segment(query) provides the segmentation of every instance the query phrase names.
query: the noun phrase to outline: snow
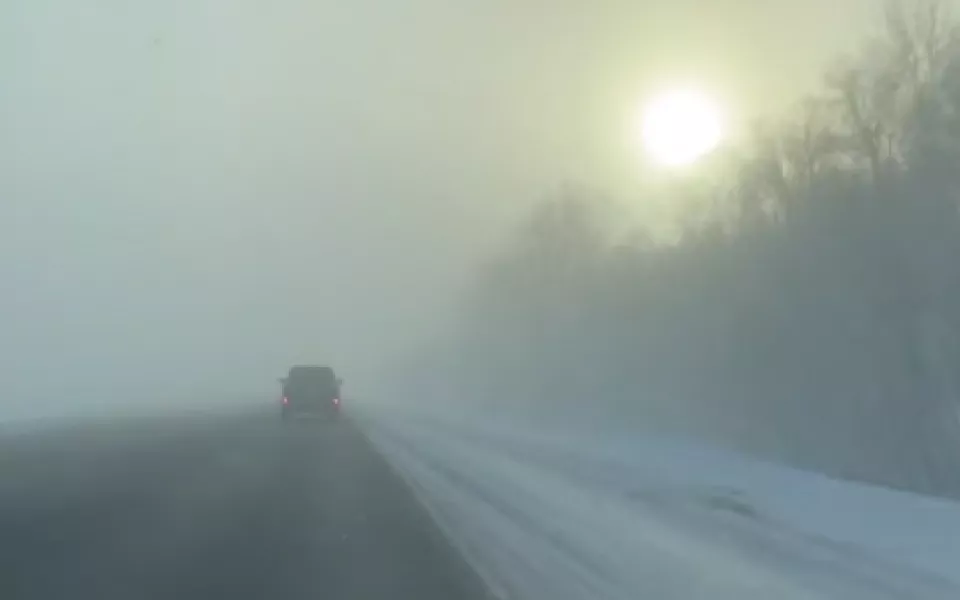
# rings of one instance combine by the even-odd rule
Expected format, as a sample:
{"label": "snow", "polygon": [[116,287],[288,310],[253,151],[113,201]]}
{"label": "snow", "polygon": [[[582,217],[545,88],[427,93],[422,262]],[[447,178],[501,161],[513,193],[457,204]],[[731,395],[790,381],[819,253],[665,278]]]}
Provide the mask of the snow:
{"label": "snow", "polygon": [[210,395],[197,398],[172,398],[154,402],[126,402],[119,396],[98,401],[87,398],[79,399],[70,404],[37,402],[4,407],[0,414],[0,436],[25,435],[54,430],[71,425],[105,423],[141,418],[156,418],[211,415],[221,414],[225,411],[260,409],[270,406],[270,402],[258,397],[238,395]]}
{"label": "snow", "polygon": [[960,504],[829,478],[682,441],[616,432],[519,424],[478,415],[430,415],[366,408],[356,418],[367,434],[416,491],[433,516],[502,599],[595,598],[829,599],[960,599]]}

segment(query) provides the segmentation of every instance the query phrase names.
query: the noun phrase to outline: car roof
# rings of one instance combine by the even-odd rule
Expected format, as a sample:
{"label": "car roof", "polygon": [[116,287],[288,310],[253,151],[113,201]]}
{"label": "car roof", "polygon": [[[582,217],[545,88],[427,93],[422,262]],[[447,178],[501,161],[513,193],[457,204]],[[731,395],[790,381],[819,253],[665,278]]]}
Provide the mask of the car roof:
{"label": "car roof", "polygon": [[333,369],[331,367],[322,365],[297,365],[292,367],[291,367],[289,372],[291,375],[295,373],[306,372],[318,372],[333,373]]}
{"label": "car roof", "polygon": [[277,379],[284,386],[291,384],[300,385],[296,382],[319,381],[324,381],[339,384],[340,381],[332,368],[328,366],[320,365],[296,365],[289,368],[288,375]]}

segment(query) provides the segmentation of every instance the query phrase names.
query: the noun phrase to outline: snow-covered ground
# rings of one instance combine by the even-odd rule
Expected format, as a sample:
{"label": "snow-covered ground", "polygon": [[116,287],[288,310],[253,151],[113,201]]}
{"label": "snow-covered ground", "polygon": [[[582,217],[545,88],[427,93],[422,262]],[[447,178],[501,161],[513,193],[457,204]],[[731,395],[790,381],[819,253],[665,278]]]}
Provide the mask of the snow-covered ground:
{"label": "snow-covered ground", "polygon": [[0,410],[0,435],[25,435],[79,423],[94,424],[134,418],[181,417],[187,415],[215,414],[229,411],[272,407],[273,399],[268,396],[234,395],[225,394],[217,395],[208,394],[195,397],[179,397],[163,398],[150,402],[133,399],[125,400],[121,395],[104,399],[78,398],[66,398],[51,402],[38,401],[33,403],[3,406]]}
{"label": "snow-covered ground", "polygon": [[820,476],[685,442],[552,426],[549,430],[476,415],[421,415],[367,407],[356,416],[370,438],[412,485],[435,518],[502,599],[618,598],[743,600],[764,599],[839,599],[856,600],[960,598],[960,504]]}

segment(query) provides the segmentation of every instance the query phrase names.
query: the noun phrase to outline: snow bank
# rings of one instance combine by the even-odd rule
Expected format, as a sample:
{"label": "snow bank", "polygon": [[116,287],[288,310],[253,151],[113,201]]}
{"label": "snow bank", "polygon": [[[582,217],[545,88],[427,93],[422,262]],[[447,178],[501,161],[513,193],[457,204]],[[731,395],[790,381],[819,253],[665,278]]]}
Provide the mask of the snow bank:
{"label": "snow bank", "polygon": [[960,504],[835,480],[673,440],[551,427],[548,431],[474,415],[427,416],[367,409],[358,419],[374,442],[409,481],[440,524],[502,598],[608,598],[815,599],[960,598]]}

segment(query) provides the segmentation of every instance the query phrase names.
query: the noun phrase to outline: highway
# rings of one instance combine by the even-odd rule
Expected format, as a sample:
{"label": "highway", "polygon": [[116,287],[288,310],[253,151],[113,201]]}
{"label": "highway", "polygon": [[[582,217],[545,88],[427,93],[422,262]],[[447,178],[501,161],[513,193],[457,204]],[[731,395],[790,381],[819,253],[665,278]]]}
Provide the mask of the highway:
{"label": "highway", "polygon": [[29,434],[10,433],[0,436],[0,598],[7,600],[194,598],[265,599],[477,599],[489,596],[479,578],[443,536],[401,480],[347,419],[337,423],[305,422],[284,426],[273,412],[138,418],[51,428]]}

